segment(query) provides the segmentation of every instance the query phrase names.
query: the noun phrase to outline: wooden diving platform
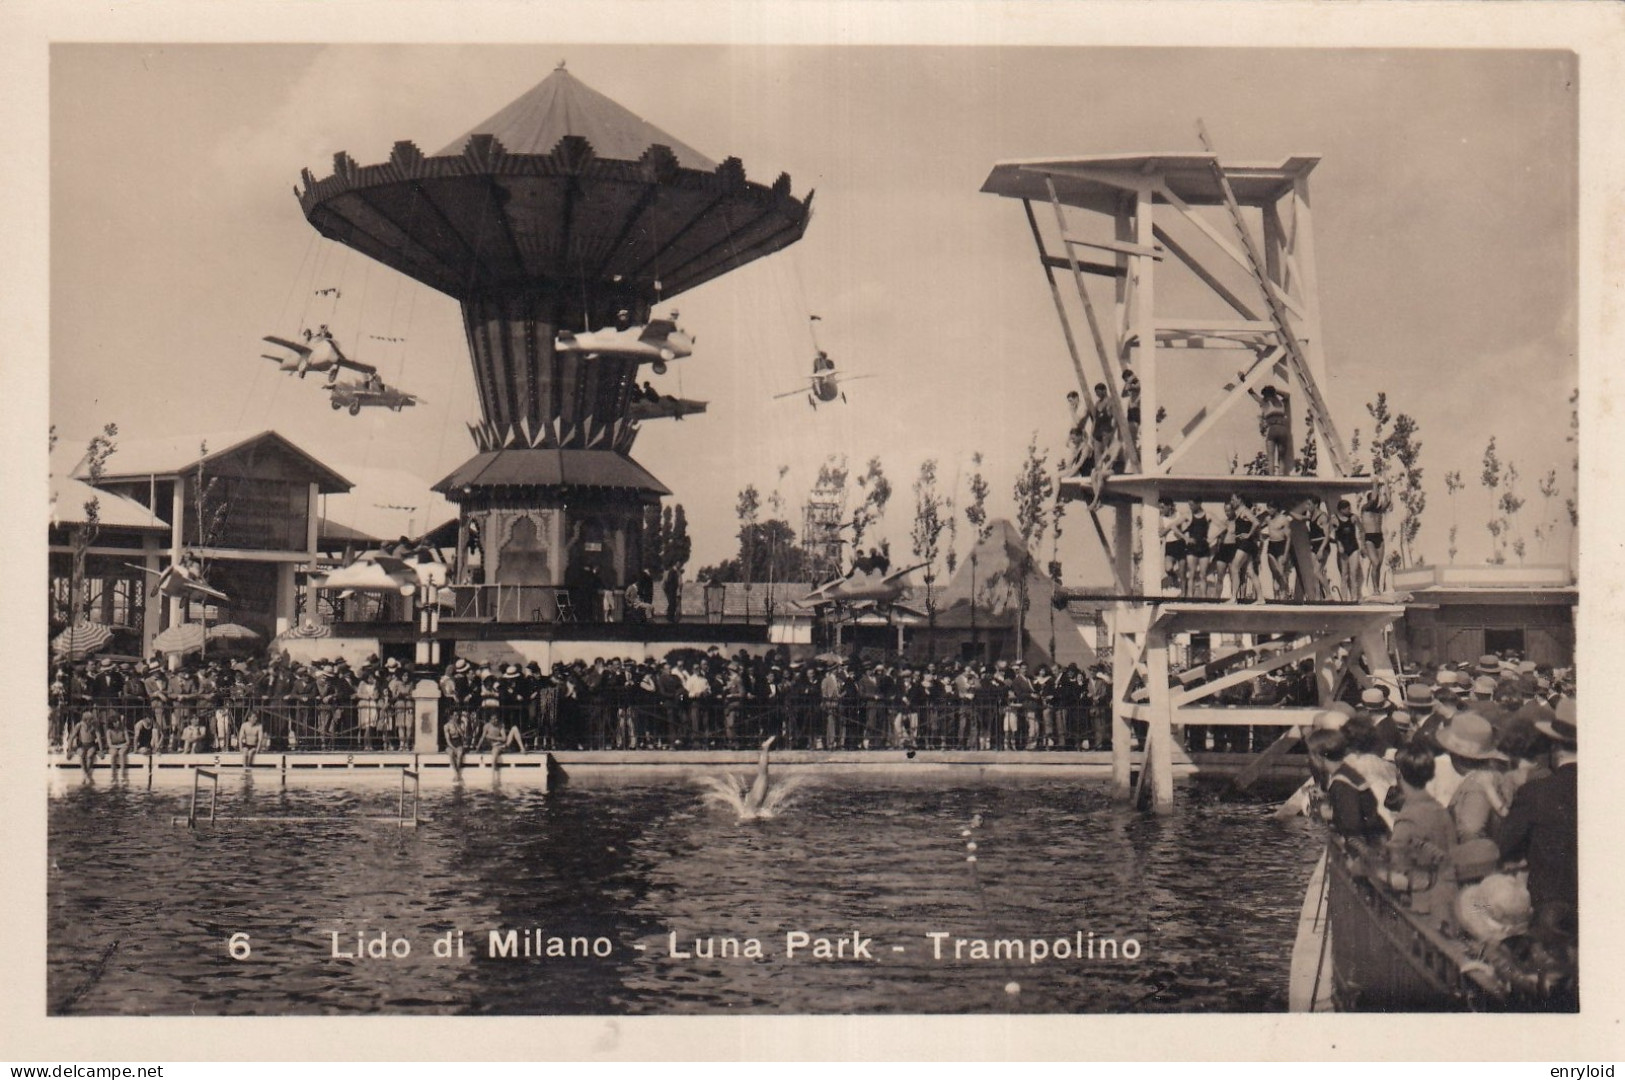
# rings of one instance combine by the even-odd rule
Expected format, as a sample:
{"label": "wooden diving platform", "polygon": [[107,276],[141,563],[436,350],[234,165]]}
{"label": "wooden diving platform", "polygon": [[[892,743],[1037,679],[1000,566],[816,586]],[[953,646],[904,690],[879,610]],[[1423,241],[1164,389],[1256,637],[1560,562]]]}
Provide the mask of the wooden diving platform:
{"label": "wooden diving platform", "polygon": [[[1101,502],[1108,505],[1126,505],[1170,499],[1176,502],[1198,501],[1208,503],[1223,503],[1232,495],[1238,495],[1248,502],[1265,502],[1282,506],[1315,497],[1334,499],[1364,492],[1370,488],[1373,478],[1368,476],[1346,477],[1222,475],[1114,474],[1104,478]],[[1092,501],[1094,490],[1091,476],[1076,476],[1061,479],[1059,486],[1060,497]]]}
{"label": "wooden diving platform", "polygon": [[1196,603],[1169,600],[1157,604],[1151,625],[1169,635],[1188,633],[1281,634],[1339,638],[1355,637],[1369,628],[1385,626],[1405,613],[1403,605],[1395,603],[1271,604]]}

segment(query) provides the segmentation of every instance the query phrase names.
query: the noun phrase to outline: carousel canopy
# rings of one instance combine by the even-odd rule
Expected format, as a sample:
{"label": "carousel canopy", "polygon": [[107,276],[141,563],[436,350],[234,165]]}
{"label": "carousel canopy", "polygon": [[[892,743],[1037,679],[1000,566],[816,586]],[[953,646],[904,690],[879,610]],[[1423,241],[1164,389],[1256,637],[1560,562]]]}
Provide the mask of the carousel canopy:
{"label": "carousel canopy", "polygon": [[671,297],[796,241],[807,227],[811,198],[794,199],[787,174],[769,186],[748,181],[738,158],[715,163],[559,69],[441,153],[428,157],[412,142],[396,142],[388,162],[362,167],[345,152],[335,155],[333,174],[321,180],[306,169],[297,195],[307,218],[321,233],[457,299],[543,296],[571,325],[600,324],[620,306],[642,306]]}
{"label": "carousel canopy", "polygon": [[454,497],[465,488],[539,487],[564,487],[628,489],[665,495],[671,491],[632,459],[610,451],[588,450],[504,449],[478,454],[435,485],[433,489]]}

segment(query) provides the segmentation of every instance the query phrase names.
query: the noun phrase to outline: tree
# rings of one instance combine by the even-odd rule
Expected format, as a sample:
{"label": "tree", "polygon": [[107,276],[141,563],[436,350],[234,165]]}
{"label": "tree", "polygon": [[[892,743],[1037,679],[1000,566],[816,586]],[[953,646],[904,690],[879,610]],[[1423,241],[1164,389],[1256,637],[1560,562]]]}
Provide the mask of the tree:
{"label": "tree", "polygon": [[[856,552],[866,532],[882,520],[892,489],[878,457],[872,457],[868,462],[865,473],[856,482],[863,497],[852,518],[853,547]],[[888,545],[882,540],[881,546],[884,551]]]}
{"label": "tree", "polygon": [[[755,564],[758,519],[762,501],[754,484],[749,484],[737,494],[736,513],[740,523],[739,533],[741,557],[744,567],[753,568]],[[749,609],[749,596],[755,576],[747,573],[745,580],[747,622]]]}
{"label": "tree", "polygon": [[1570,432],[1566,439],[1574,448],[1571,459],[1571,466],[1573,477],[1574,493],[1565,501],[1571,528],[1578,529],[1578,506],[1577,502],[1579,465],[1578,450],[1579,418],[1578,410],[1579,392],[1576,387],[1571,393],[1569,400],[1571,409]]}
{"label": "tree", "polygon": [[915,499],[915,517],[911,532],[912,550],[914,557],[925,562],[926,606],[928,625],[928,657],[934,659],[936,614],[934,591],[936,563],[939,554],[941,534],[948,525],[952,514],[951,504],[947,506],[948,519],[944,518],[945,501],[937,489],[937,460],[927,459],[922,462],[913,487]]}
{"label": "tree", "polygon": [[1520,519],[1519,514],[1526,500],[1517,493],[1516,485],[1520,475],[1514,463],[1509,461],[1506,466],[1503,478],[1502,491],[1496,505],[1501,514],[1506,536],[1514,553],[1522,565],[1526,549],[1525,539],[1519,526]]}
{"label": "tree", "polygon": [[662,571],[685,566],[692,554],[692,542],[688,533],[686,512],[682,504],[665,507],[662,513],[660,544]]}
{"label": "tree", "polygon": [[[780,572],[781,543],[776,534],[769,539],[768,556],[768,585],[766,601],[766,618],[771,621],[775,605],[774,588]],[[775,487],[768,500],[770,521],[784,525],[785,531],[790,533],[793,543],[793,535],[784,519],[785,501],[782,492],[783,481],[789,470],[789,465],[782,464],[778,467]]]}
{"label": "tree", "polygon": [[1459,470],[1453,470],[1446,473],[1445,478],[1446,489],[1451,498],[1452,520],[1448,536],[1448,563],[1454,565],[1457,552],[1458,521],[1457,512],[1457,496],[1466,486]]}
{"label": "tree", "polygon": [[1376,401],[1365,406],[1374,423],[1370,450],[1372,474],[1390,482],[1394,496],[1405,510],[1396,533],[1396,550],[1389,552],[1388,561],[1392,570],[1412,565],[1412,549],[1421,527],[1421,515],[1426,506],[1426,494],[1422,486],[1423,470],[1419,463],[1423,443],[1417,438],[1419,424],[1406,413],[1391,414],[1385,392],[1379,392]]}
{"label": "tree", "polygon": [[1034,570],[1032,548],[1042,542],[1048,524],[1047,511],[1054,495],[1055,481],[1048,468],[1046,450],[1040,451],[1037,444],[1037,432],[1033,431],[1025,457],[1013,489],[1016,506],[1017,527],[1023,542],[1021,557],[1008,573],[1017,574],[1018,608],[1017,634],[1018,658],[1024,656],[1027,638],[1026,623],[1029,595],[1029,579]]}
{"label": "tree", "polygon": [[[82,505],[85,521],[73,529],[70,536],[71,556],[68,625],[73,626],[79,622],[84,613],[85,567],[89,550],[99,535],[99,496],[94,495]],[[89,485],[93,488],[98,486],[104,475],[107,460],[116,450],[117,425],[110,423],[105,425],[103,431],[89,440],[84,461]],[[53,428],[50,437],[53,448],[57,436]]]}
{"label": "tree", "polygon": [[[717,564],[700,568],[697,572],[697,578],[720,583],[758,583],[769,580],[770,562],[782,581],[806,581],[813,577],[813,556],[797,544],[795,534],[787,522],[777,519],[770,519],[742,528],[739,539],[740,549],[734,556]],[[747,548],[752,552],[751,559],[747,562],[743,554]]]}
{"label": "tree", "polygon": [[1295,471],[1298,475],[1311,476],[1317,475],[1318,465],[1318,444],[1315,425],[1312,412],[1305,412],[1305,436],[1304,441],[1298,452]]}
{"label": "tree", "polygon": [[1519,475],[1514,462],[1502,464],[1497,453],[1496,439],[1493,435],[1487,444],[1482,461],[1481,483],[1489,492],[1491,500],[1491,515],[1486,524],[1492,540],[1492,551],[1488,561],[1496,566],[1506,563],[1508,545],[1521,560],[1525,547],[1521,533],[1514,537],[1515,522],[1525,500],[1517,494],[1516,485]]}
{"label": "tree", "polygon": [[1549,556],[1551,545],[1557,529],[1557,519],[1552,512],[1552,502],[1560,490],[1555,467],[1548,470],[1547,474],[1539,479],[1538,490],[1542,497],[1542,507],[1541,520],[1534,529],[1534,536],[1541,542],[1542,556]]}
{"label": "tree", "polygon": [[970,501],[964,510],[965,519],[974,531],[970,556],[972,570],[970,596],[971,637],[973,646],[978,643],[977,628],[977,594],[978,546],[986,540],[991,530],[985,506],[989,490],[988,483],[982,473],[983,456],[979,450],[972,453],[973,472],[969,482]]}

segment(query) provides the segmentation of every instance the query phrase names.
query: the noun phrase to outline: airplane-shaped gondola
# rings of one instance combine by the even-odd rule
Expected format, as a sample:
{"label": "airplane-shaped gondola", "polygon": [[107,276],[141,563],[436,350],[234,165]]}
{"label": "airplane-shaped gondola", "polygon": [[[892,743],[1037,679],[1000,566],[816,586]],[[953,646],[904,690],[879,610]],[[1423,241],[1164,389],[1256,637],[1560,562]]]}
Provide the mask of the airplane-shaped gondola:
{"label": "airplane-shaped gondola", "polygon": [[340,369],[349,369],[365,375],[375,374],[377,369],[371,365],[352,360],[345,355],[337,344],[327,326],[323,324],[315,332],[307,329],[302,332],[303,343],[271,335],[266,336],[261,340],[281,347],[293,355],[278,356],[265,353],[261,357],[277,363],[282,370],[304,378],[308,371],[329,372],[329,381],[335,380]]}
{"label": "airplane-shaped gondola", "polygon": [[821,584],[799,602],[802,606],[815,608],[831,604],[850,604],[865,603],[883,607],[891,605],[900,599],[905,590],[904,578],[910,573],[929,565],[924,562],[893,571],[877,569],[855,570],[849,574]]}
{"label": "airplane-shaped gondola", "polygon": [[358,415],[363,407],[382,407],[398,413],[405,407],[423,403],[424,399],[386,384],[374,371],[358,382],[341,382],[331,381],[322,388],[330,393],[330,403],[333,410],[347,409],[351,416]]}
{"label": "airplane-shaped gondola", "polygon": [[844,392],[840,388],[840,381],[875,377],[869,374],[849,375],[837,372],[835,364],[822,349],[814,357],[812,374],[808,377],[806,385],[797,389],[774,395],[775,400],[807,393],[808,404],[816,409],[818,401],[833,402],[838,397],[843,403],[847,400]]}
{"label": "airplane-shaped gondola", "polygon": [[555,348],[558,353],[577,353],[592,357],[632,360],[638,363],[651,363],[655,374],[665,374],[668,363],[691,355],[696,339],[676,326],[677,311],[663,319],[653,319],[645,325],[625,324],[626,311],[615,325],[580,334],[564,329],[557,334]]}
{"label": "airplane-shaped gondola", "polygon": [[199,593],[224,602],[230,601],[227,595],[207,585],[203,580],[201,572],[190,554],[185,554],[178,563],[173,563],[161,571],[130,563],[124,564],[153,576],[157,579],[153,584],[150,595],[156,597],[161,594],[172,598],[183,597],[190,593]]}

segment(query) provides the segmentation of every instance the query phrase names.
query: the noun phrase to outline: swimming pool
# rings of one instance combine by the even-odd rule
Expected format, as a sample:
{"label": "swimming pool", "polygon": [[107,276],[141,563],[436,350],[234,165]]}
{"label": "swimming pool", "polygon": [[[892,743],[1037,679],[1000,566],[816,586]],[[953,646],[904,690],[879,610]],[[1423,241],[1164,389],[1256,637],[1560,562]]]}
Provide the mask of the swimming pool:
{"label": "swimming pool", "polygon": [[418,828],[397,828],[398,777],[340,777],[281,785],[265,778],[222,777],[216,823],[184,827],[191,783],[65,782],[52,789],[49,816],[48,1005],[53,1014],[125,1015],[910,1013],[1284,1011],[1290,951],[1305,880],[1320,848],[1311,830],[1270,820],[1270,804],[1229,801],[1198,787],[1171,818],[1141,816],[1110,802],[1103,786],[1056,779],[803,775],[772,819],[742,822],[713,783],[691,777],[579,777],[549,792],[482,773],[423,785]]}

